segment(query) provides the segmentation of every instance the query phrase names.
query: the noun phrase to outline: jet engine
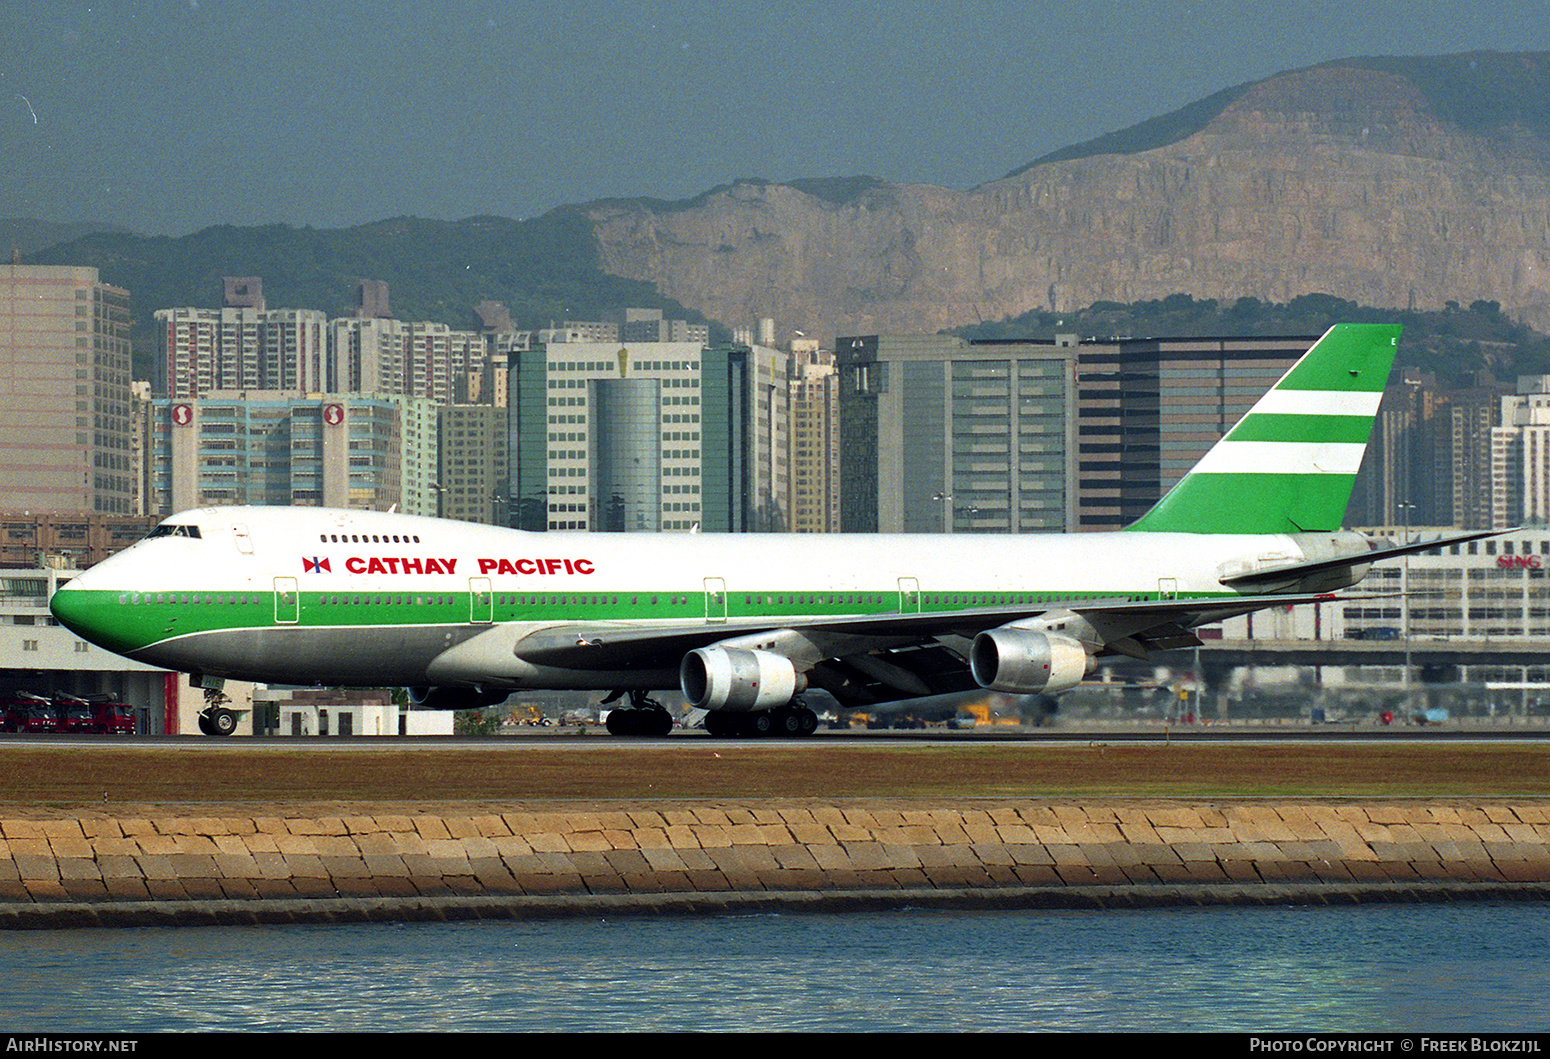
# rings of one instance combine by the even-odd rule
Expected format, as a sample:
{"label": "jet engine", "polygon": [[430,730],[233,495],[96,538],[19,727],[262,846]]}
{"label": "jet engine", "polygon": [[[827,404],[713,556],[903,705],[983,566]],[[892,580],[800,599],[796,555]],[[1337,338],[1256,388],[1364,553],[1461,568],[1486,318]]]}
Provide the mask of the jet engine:
{"label": "jet engine", "polygon": [[408,691],[411,704],[421,709],[452,710],[477,709],[497,705],[505,701],[510,695],[510,691],[486,691],[475,688],[453,687],[410,687]]}
{"label": "jet engine", "polygon": [[697,709],[743,712],[771,709],[786,705],[799,692],[805,689],[805,678],[798,674],[792,661],[784,656],[767,651],[713,646],[694,650],[685,656],[680,667],[681,688],[690,705]]}
{"label": "jet engine", "polygon": [[1092,667],[1092,660],[1080,641],[1065,635],[1005,627],[980,632],[973,641],[970,658],[972,675],[978,684],[987,689],[1018,694],[1065,691],[1078,685]]}

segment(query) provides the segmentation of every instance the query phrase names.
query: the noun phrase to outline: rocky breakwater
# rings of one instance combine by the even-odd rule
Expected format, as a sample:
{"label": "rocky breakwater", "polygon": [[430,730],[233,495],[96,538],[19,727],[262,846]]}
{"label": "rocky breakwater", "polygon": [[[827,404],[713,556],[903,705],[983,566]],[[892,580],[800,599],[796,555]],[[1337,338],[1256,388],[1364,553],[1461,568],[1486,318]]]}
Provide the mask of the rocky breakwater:
{"label": "rocky breakwater", "polygon": [[1522,803],[1241,801],[1212,803],[1117,800],[1100,802],[976,802],[968,805],[795,802],[644,805],[316,806],[278,810],[141,808],[118,812],[0,812],[0,927],[582,914],[610,911],[703,911],[770,906],[832,909],[936,904],[1000,907],[1332,900],[1393,900],[1550,895],[1550,804]]}

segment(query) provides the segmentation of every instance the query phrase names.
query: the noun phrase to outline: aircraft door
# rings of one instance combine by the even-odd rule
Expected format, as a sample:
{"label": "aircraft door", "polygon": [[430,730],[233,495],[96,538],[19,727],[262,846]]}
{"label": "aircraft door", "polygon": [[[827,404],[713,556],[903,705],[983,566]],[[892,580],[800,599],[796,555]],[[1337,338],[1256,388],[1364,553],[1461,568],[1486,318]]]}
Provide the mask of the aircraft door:
{"label": "aircraft door", "polygon": [[274,581],[274,591],[275,623],[280,624],[293,624],[299,622],[299,595],[297,578],[290,576],[275,576]]}
{"label": "aircraft door", "polygon": [[1177,579],[1173,578],[1159,578],[1158,585],[1159,599],[1166,600],[1178,598],[1178,588]]}
{"label": "aircraft door", "polygon": [[898,579],[899,597],[900,604],[899,613],[919,613],[921,609],[921,599],[918,579],[911,577],[902,577]]}
{"label": "aircraft door", "polygon": [[232,536],[237,550],[243,554],[252,554],[253,546],[247,525],[239,523],[232,526]]}
{"label": "aircraft door", "polygon": [[710,623],[720,623],[727,621],[727,597],[724,579],[717,577],[706,577],[704,581],[705,611],[706,621]]}
{"label": "aircraft door", "polygon": [[471,577],[469,581],[470,605],[470,622],[476,624],[488,624],[493,622],[493,593],[490,579],[486,577]]}

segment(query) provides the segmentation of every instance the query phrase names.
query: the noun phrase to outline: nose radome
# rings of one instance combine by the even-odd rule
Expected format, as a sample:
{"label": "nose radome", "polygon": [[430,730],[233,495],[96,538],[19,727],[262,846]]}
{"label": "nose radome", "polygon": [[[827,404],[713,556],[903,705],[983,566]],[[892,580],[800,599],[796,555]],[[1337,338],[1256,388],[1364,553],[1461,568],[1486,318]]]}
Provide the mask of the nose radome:
{"label": "nose radome", "polygon": [[76,633],[84,635],[85,629],[89,624],[87,603],[90,593],[84,587],[78,586],[73,580],[58,587],[50,600],[50,610],[54,617],[63,625]]}

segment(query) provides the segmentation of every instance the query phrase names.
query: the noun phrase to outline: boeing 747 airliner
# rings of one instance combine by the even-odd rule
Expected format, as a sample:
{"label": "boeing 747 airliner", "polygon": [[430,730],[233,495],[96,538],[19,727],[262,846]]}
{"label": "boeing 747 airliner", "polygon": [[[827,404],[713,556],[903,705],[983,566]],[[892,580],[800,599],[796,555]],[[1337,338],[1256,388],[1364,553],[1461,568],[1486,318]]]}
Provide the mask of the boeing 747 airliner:
{"label": "boeing 747 airliner", "polygon": [[[1380,549],[1340,524],[1395,354],[1397,325],[1338,325],[1330,329],[1149,513],[1121,532],[1032,536],[963,536],[536,533],[391,513],[311,508],[213,507],[176,513],[144,540],[76,577],[53,596],[53,614],[84,639],[147,664],[211,678],[326,686],[407,686],[421,705],[457,709],[490,705],[521,689],[593,689],[631,702],[610,715],[611,731],[662,735],[672,723],[651,692],[679,687],[713,734],[811,734],[818,720],[801,696],[821,688],[847,707],[982,688],[1014,693],[1056,693],[1076,686],[1105,654],[1135,656],[1196,644],[1195,627],[1268,607],[1315,601],[1359,581],[1372,562],[1488,533]],[[216,710],[204,722],[228,733],[235,718]]]}

